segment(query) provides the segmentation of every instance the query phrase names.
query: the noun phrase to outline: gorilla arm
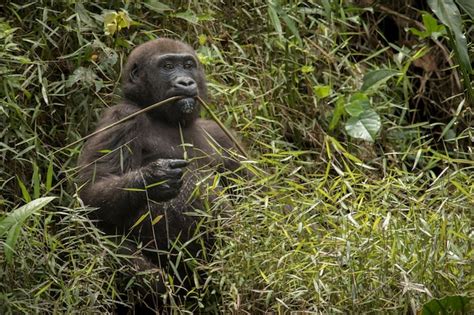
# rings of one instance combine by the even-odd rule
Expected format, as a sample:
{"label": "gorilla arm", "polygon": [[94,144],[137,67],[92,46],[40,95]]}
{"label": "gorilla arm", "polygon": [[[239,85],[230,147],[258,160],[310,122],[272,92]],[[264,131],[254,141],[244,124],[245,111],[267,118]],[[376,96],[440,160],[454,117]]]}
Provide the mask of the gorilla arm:
{"label": "gorilla arm", "polygon": [[[144,127],[143,117],[138,116],[115,127],[98,134],[87,141],[79,161],[80,169],[77,183],[84,185],[81,190],[80,195],[86,204],[100,208],[92,214],[107,225],[126,227],[132,224],[136,213],[129,213],[144,208],[147,197],[159,201],[164,201],[176,196],[181,186],[182,167],[186,166],[187,162],[180,160],[157,160],[141,168],[143,139],[149,135],[143,134],[148,129]],[[99,124],[98,129],[111,124],[131,113],[131,106],[119,105],[108,110]],[[147,186],[152,186],[146,192]]]}

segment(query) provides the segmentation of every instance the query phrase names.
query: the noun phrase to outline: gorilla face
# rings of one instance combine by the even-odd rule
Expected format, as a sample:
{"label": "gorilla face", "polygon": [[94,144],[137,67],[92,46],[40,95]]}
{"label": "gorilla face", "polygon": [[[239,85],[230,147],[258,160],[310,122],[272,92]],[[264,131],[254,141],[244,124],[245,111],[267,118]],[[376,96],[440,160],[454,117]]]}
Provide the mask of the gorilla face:
{"label": "gorilla face", "polygon": [[157,102],[175,96],[183,96],[188,98],[179,101],[179,110],[186,114],[192,111],[195,102],[191,101],[198,93],[197,79],[198,75],[197,61],[191,54],[166,54],[162,55],[156,55],[152,57],[145,70],[146,80],[149,83],[154,102]]}
{"label": "gorilla face", "polygon": [[132,53],[126,66],[125,73],[129,75],[124,81],[124,93],[127,99],[134,101],[142,108],[175,96],[182,96],[183,98],[175,102],[166,104],[149,112],[150,116],[173,125],[179,124],[184,125],[189,125],[198,117],[200,109],[199,104],[196,100],[196,96],[206,98],[207,90],[203,71],[193,50],[188,46],[182,43],[176,42],[166,42],[166,40],[158,40],[149,44],[145,44],[138,48],[136,53]]}

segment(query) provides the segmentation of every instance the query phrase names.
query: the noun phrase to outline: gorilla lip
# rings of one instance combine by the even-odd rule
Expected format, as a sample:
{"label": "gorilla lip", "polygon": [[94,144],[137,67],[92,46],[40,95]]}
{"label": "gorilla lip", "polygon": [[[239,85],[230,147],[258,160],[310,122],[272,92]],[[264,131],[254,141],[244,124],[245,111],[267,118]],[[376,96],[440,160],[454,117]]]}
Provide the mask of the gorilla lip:
{"label": "gorilla lip", "polygon": [[191,114],[194,110],[196,106],[196,101],[194,98],[190,97],[176,101],[176,105],[180,107],[181,112],[185,113],[186,114]]}

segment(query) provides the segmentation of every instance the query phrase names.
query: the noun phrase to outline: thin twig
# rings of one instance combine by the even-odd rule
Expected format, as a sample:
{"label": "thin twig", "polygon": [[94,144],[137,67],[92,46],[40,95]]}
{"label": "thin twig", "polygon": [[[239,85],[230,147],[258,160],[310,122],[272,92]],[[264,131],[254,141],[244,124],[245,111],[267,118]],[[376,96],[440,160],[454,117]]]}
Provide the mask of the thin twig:
{"label": "thin twig", "polygon": [[116,122],[99,129],[92,133],[73,142],[53,152],[53,154],[54,154],[67,148],[77,144],[94,136],[100,133],[116,126],[124,122],[141,114],[161,106],[169,102],[181,99],[184,97],[182,96],[175,96],[159,102],[140,110],[125,117]]}
{"label": "thin twig", "polygon": [[203,101],[201,97],[198,96],[197,98],[208,112],[211,116],[212,118],[232,141],[244,157],[248,159],[249,157],[248,153],[245,150],[235,137],[231,134],[221,121],[218,118],[210,109],[208,105]]}

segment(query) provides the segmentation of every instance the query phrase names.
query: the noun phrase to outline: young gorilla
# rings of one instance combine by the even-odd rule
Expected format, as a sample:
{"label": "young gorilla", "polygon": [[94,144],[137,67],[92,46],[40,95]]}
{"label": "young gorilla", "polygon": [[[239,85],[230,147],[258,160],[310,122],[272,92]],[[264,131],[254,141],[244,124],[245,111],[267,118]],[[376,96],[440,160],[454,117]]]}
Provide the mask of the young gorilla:
{"label": "young gorilla", "polygon": [[[124,70],[123,85],[124,100],[119,104],[106,110],[96,128],[102,128],[150,105],[174,96],[186,97],[147,112],[94,136],[87,141],[79,159],[80,171],[77,182],[82,185],[80,196],[84,203],[99,208],[91,214],[105,232],[112,235],[124,234],[143,243],[145,257],[135,260],[140,268],[156,267],[165,268],[170,258],[168,254],[160,254],[156,251],[166,251],[177,241],[183,244],[193,237],[198,218],[186,214],[204,208],[204,202],[193,194],[197,183],[203,181],[214,171],[235,170],[240,164],[225,156],[225,151],[237,149],[215,122],[198,118],[200,107],[195,99],[197,95],[205,99],[207,91],[203,70],[193,49],[182,42],[164,38],[150,41],[135,48],[129,57]],[[188,242],[186,250],[195,255],[202,247],[196,242]],[[128,245],[124,248],[131,254],[136,249]],[[145,215],[146,219],[134,226]]]}

